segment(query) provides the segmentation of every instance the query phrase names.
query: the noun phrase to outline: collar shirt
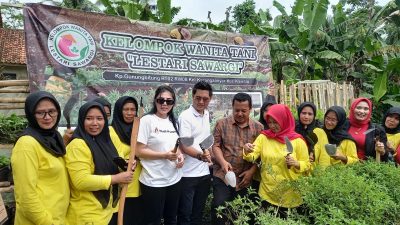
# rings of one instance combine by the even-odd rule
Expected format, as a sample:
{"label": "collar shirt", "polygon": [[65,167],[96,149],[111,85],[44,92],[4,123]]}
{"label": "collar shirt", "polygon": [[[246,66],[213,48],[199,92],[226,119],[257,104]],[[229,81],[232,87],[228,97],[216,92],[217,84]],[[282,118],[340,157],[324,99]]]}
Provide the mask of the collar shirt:
{"label": "collar shirt", "polygon": [[[236,122],[232,116],[229,117],[221,119],[217,122],[214,132],[214,139],[215,139],[213,147],[218,147],[221,149],[224,159],[232,165],[233,171],[236,176],[237,184],[240,183],[242,178],[238,177],[241,173],[248,170],[253,165],[243,159],[243,148],[244,144],[249,143],[253,143],[262,130],[263,129],[263,125],[257,121],[249,119],[248,125],[244,127],[240,127]],[[213,167],[213,175],[223,180],[225,175],[221,167],[218,163],[215,163]]]}

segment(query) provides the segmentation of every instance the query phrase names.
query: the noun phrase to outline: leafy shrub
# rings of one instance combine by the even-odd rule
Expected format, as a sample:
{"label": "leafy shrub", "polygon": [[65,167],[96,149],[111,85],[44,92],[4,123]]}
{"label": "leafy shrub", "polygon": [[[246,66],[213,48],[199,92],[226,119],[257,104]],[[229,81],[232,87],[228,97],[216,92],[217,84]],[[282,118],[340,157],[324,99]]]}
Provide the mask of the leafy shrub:
{"label": "leafy shrub", "polygon": [[18,116],[14,114],[12,114],[12,115],[8,117],[0,116],[0,143],[5,143],[3,144],[10,143],[14,143],[22,131],[26,128],[27,124],[27,120],[23,117]]}
{"label": "leafy shrub", "polygon": [[[362,171],[371,172],[374,168],[376,173],[380,173],[389,168],[390,166],[382,164],[368,163],[363,165],[361,164],[351,167],[339,166],[330,167],[325,170],[317,170],[313,176],[301,178],[297,182],[297,187],[303,197],[304,202],[303,206],[307,209],[305,216],[310,219],[309,223],[318,224],[392,224],[400,219],[399,211],[400,207],[395,199],[391,196],[390,192],[381,181],[383,178],[361,175]],[[396,168],[393,167],[391,171],[397,173]]]}
{"label": "leafy shrub", "polygon": [[7,166],[11,165],[10,164],[10,159],[6,156],[1,155],[0,158],[0,168]]}
{"label": "leafy shrub", "polygon": [[264,225],[273,224],[285,225],[292,224],[392,224],[399,224],[400,218],[400,176],[399,169],[390,164],[378,164],[374,162],[357,163],[350,166],[335,166],[329,167],[324,170],[317,168],[311,176],[301,178],[289,183],[302,195],[304,203],[298,213],[290,211],[288,218],[284,220],[277,217],[276,209],[269,208],[263,209],[259,201],[253,202],[247,197],[240,197],[232,201],[217,209],[218,214],[227,218],[234,224],[250,224],[250,215],[254,215],[256,219],[255,224],[260,224]]}

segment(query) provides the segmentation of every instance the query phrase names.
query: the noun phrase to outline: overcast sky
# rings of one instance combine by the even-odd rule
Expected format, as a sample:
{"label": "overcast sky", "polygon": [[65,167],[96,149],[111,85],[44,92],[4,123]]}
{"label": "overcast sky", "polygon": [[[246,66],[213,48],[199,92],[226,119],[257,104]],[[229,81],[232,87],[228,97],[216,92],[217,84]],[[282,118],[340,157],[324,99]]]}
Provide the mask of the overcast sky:
{"label": "overcast sky", "polygon": [[[222,22],[225,18],[225,12],[227,7],[232,6],[232,10],[235,5],[245,2],[243,0],[172,0],[172,6],[180,6],[181,8],[179,14],[175,17],[174,21],[184,18],[189,18],[204,22],[208,21],[207,17],[208,11],[212,11],[211,16],[213,23],[217,23]],[[256,13],[260,9],[264,10],[269,9],[273,17],[280,14],[272,5],[273,0],[255,0],[256,4]],[[289,12],[295,0],[284,0],[279,2],[287,8],[285,9]],[[387,4],[390,0],[377,0],[378,4],[382,5]],[[43,2],[43,0],[20,0],[20,2]],[[335,4],[340,0],[330,0],[330,4]],[[8,0],[0,0],[0,2],[8,2]],[[156,0],[150,0],[150,2],[156,2]],[[93,0],[94,2],[97,0]]]}
{"label": "overcast sky", "polygon": [[[225,12],[227,7],[232,6],[232,10],[235,5],[245,2],[242,0],[172,0],[172,5],[181,7],[180,13],[176,16],[174,20],[178,20],[182,18],[191,18],[196,20],[205,22],[208,21],[207,17],[208,11],[212,11],[211,16],[213,23],[219,23],[225,19]],[[273,17],[280,14],[276,8],[272,6],[272,0],[255,0],[256,4],[256,13],[260,9],[264,10],[269,9]],[[296,0],[284,0],[282,1],[277,1],[284,5],[288,13]],[[382,5],[387,4],[390,0],[377,0],[378,4]],[[340,0],[330,0],[330,4],[335,4]]]}

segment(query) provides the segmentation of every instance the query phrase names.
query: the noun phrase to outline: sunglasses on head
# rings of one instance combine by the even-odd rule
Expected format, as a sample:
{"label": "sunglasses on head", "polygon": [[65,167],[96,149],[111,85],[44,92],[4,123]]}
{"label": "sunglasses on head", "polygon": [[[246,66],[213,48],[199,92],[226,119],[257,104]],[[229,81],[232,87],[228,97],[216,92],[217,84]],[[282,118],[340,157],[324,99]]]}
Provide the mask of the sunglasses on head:
{"label": "sunglasses on head", "polygon": [[174,100],[173,99],[169,99],[160,98],[156,99],[156,102],[162,105],[162,104],[166,103],[168,105],[172,105],[174,104]]}

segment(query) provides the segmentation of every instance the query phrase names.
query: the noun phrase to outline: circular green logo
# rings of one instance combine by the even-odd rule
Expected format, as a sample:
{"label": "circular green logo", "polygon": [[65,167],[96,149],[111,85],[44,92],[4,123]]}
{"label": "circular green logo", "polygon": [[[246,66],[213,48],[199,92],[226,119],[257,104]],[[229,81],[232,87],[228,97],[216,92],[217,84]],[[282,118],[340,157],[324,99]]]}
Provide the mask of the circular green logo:
{"label": "circular green logo", "polygon": [[80,26],[73,24],[60,24],[52,29],[49,34],[48,39],[48,49],[52,57],[59,63],[63,65],[68,67],[77,68],[85,66],[92,61],[96,54],[96,49],[95,40],[87,30]]}

